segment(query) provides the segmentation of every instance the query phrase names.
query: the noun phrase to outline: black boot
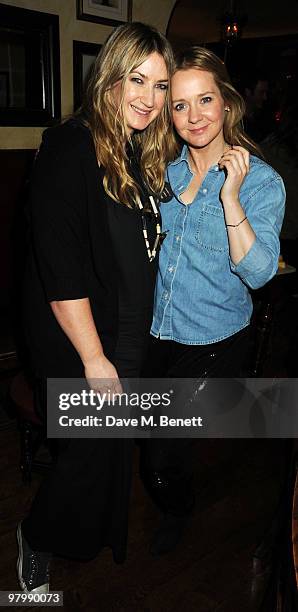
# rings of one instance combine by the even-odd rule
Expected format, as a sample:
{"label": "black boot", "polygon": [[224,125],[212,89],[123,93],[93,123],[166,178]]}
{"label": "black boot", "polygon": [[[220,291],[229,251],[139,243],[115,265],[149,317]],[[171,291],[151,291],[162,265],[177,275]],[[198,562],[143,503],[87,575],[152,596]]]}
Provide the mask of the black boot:
{"label": "black boot", "polygon": [[176,516],[169,514],[165,514],[158,528],[154,534],[150,546],[150,553],[154,556],[160,556],[168,553],[175,549],[184,534],[184,531],[189,519],[189,515],[185,516]]}
{"label": "black boot", "polygon": [[177,545],[181,539],[195,504],[195,497],[192,486],[192,480],[191,476],[180,478],[174,477],[173,474],[164,470],[160,472],[154,471],[147,471],[145,479],[143,473],[143,481],[153,500],[164,515],[156,531],[153,536],[150,546],[150,551],[152,555],[157,556],[165,554],[173,550]]}
{"label": "black boot", "polygon": [[17,564],[17,573],[20,586],[22,590],[27,593],[31,593],[42,594],[49,593],[49,567],[51,558],[51,554],[32,550],[23,535],[21,522],[20,524],[19,522],[17,530],[17,537],[19,552]]}

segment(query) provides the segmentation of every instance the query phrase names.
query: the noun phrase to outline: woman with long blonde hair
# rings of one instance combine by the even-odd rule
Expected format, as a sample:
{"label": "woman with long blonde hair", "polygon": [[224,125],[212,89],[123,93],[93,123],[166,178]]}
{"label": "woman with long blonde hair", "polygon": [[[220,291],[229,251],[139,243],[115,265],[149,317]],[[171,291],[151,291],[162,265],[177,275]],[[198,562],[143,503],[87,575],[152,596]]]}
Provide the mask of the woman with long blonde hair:
{"label": "woman with long blonde hair", "polygon": [[[168,231],[160,256],[152,329],[152,350],[148,362],[153,365],[147,375],[199,379],[198,392],[202,380],[209,377],[232,378],[242,375],[247,352],[252,305],[250,290],[260,287],[269,281],[278,270],[279,234],[284,214],[285,192],[281,177],[261,158],[258,148],[243,131],[242,120],[245,109],[243,99],[233,86],[223,62],[213,52],[201,47],[195,46],[178,54],[172,82],[172,110],[174,126],[183,145],[178,156],[167,168],[169,200],[161,205],[163,225]],[[178,542],[185,519],[193,506],[194,498],[190,484],[192,472],[185,440],[157,440],[147,444],[147,481],[166,515],[153,543],[153,553],[160,554],[168,551]],[[199,396],[204,402],[204,393]]]}
{"label": "woman with long blonde hair", "polygon": [[[110,36],[99,53],[82,107],[75,115],[60,125],[45,131],[33,171],[29,212],[31,243],[26,272],[24,298],[24,320],[40,415],[45,415],[45,390],[47,378],[84,378],[91,383],[96,379],[96,391],[121,392],[120,378],[139,376],[151,324],[157,256],[162,237],[158,200],[164,185],[164,169],[174,150],[169,107],[169,81],[173,68],[172,52],[168,41],[152,27],[139,23],[120,25]],[[46,593],[49,589],[49,566],[51,553],[87,559],[94,557],[103,546],[111,547],[116,563],[125,559],[131,464],[131,441],[126,439],[69,439],[59,441],[60,450],[57,461],[35,497],[30,513],[18,526],[19,555],[17,568],[20,585],[24,591]]]}

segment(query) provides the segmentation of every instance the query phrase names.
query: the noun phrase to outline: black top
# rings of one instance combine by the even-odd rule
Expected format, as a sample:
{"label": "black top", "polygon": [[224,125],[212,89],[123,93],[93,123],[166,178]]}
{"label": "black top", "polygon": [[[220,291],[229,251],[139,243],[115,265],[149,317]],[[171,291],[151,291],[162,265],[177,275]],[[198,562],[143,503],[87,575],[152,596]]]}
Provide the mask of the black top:
{"label": "black top", "polygon": [[[118,335],[114,358],[117,366],[121,369],[125,368],[126,376],[138,376],[140,368],[149,337],[149,332],[152,320],[152,306],[155,281],[157,259],[150,264],[143,237],[141,216],[139,210],[131,209],[115,202],[107,197],[107,206],[110,232],[117,265],[119,317]],[[156,236],[155,221],[152,216],[148,214],[146,220],[149,241],[152,248]]]}
{"label": "black top", "polygon": [[[151,324],[154,288],[157,260],[149,262],[142,231],[140,213],[117,203],[107,196],[102,186],[103,170],[98,166],[92,137],[88,129],[78,119],[73,119],[60,126],[46,130],[33,170],[29,208],[30,248],[25,278],[24,305],[25,328],[36,376],[66,377],[83,376],[84,372],[80,358],[54,317],[49,302],[53,300],[65,300],[89,297],[94,320],[107,357],[116,362],[120,376],[137,375],[144,348]],[[149,234],[154,242],[155,232],[155,222],[148,222]]]}

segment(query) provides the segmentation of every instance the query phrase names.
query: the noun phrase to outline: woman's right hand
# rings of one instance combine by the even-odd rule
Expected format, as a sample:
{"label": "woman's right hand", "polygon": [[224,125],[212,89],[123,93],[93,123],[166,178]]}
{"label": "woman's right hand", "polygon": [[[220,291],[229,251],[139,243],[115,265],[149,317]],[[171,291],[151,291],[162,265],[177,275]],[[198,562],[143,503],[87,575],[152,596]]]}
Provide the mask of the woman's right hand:
{"label": "woman's right hand", "polygon": [[102,345],[95,325],[91,308],[89,298],[76,299],[61,301],[52,301],[51,306],[54,314],[59,324],[77,351],[84,366],[85,372],[85,376],[90,387],[98,393],[122,393],[122,387],[116,370],[112,363],[108,360],[104,354]]}
{"label": "woman's right hand", "polygon": [[110,393],[110,395],[123,392],[116,368],[114,366],[104,355],[97,355],[85,363],[85,376],[90,387],[98,393]]}

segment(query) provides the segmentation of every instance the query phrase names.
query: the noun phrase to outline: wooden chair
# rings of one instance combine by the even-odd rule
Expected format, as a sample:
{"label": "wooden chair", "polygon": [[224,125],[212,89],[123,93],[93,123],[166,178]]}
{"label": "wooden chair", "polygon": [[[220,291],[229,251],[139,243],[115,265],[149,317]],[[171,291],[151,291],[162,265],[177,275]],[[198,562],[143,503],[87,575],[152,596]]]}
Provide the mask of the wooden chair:
{"label": "wooden chair", "polygon": [[298,591],[298,463],[296,460],[296,475],[295,479],[293,496],[292,517],[292,541],[293,553],[294,567],[296,582],[296,586]]}
{"label": "wooden chair", "polygon": [[261,542],[255,551],[253,556],[252,589],[251,593],[253,606],[259,612],[297,612],[298,608],[298,468],[298,451],[296,440],[287,440],[286,445],[285,481],[282,488],[278,506],[273,519]]}
{"label": "wooden chair", "polygon": [[[10,389],[10,398],[16,412],[19,424],[21,453],[20,466],[24,482],[30,483],[32,478],[32,471],[42,471],[51,469],[55,456],[54,445],[47,441],[45,424],[42,423],[35,409],[35,402],[33,389],[22,370],[12,378]],[[45,460],[40,460],[36,455],[43,445],[47,446],[49,453],[49,458]]]}

